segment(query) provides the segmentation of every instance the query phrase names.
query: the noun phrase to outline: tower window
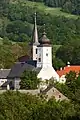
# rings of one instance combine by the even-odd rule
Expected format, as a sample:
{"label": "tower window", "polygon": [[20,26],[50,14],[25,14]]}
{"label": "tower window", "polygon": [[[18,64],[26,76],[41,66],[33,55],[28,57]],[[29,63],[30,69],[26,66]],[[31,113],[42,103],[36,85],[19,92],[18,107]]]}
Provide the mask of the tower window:
{"label": "tower window", "polygon": [[41,62],[41,58],[39,58],[39,62]]}
{"label": "tower window", "polygon": [[48,56],[48,53],[46,53],[46,56]]}
{"label": "tower window", "polygon": [[37,53],[37,48],[36,50],[36,55]]}

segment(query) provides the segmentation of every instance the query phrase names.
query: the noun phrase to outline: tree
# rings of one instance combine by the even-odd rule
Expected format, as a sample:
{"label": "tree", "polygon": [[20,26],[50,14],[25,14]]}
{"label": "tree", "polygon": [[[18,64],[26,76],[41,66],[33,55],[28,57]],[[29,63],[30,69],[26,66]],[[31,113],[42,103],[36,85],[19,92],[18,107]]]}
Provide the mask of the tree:
{"label": "tree", "polygon": [[65,65],[65,64],[61,59],[57,58],[53,58],[53,65],[56,70],[60,69],[62,66],[62,69]]}
{"label": "tree", "polygon": [[66,45],[64,47],[64,45],[59,48],[56,53],[56,56],[60,59],[62,59],[64,63],[65,63],[69,62],[67,61],[72,62],[73,56],[73,51],[74,47],[68,44]]}
{"label": "tree", "polygon": [[39,80],[37,77],[37,73],[34,71],[24,71],[21,78],[20,87],[22,89],[37,89],[38,86],[40,81]]}

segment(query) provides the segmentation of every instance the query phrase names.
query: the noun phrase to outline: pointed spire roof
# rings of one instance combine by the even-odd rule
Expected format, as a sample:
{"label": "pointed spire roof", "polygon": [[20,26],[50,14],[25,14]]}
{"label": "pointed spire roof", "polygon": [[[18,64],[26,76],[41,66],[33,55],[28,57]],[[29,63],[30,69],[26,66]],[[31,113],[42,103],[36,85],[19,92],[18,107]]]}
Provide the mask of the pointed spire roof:
{"label": "pointed spire roof", "polygon": [[35,12],[34,25],[33,34],[32,38],[33,44],[39,44],[38,39],[38,34],[36,21],[36,12]]}
{"label": "pointed spire roof", "polygon": [[47,44],[47,45],[51,44],[49,39],[47,38],[45,30],[45,23],[44,25],[44,30],[42,36],[40,40],[40,44]]}

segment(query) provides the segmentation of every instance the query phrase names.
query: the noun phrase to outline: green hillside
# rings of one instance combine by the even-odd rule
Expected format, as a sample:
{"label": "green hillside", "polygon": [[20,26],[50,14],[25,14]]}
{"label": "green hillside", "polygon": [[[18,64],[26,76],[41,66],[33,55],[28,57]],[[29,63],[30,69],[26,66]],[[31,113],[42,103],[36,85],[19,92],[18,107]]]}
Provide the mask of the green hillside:
{"label": "green hillside", "polygon": [[76,19],[80,16],[76,15],[73,15],[69,13],[63,12],[62,13],[61,8],[57,7],[59,8],[46,7],[48,6],[44,5],[44,3],[36,2],[26,1],[26,3],[24,5],[32,7],[35,7],[35,9],[38,8],[38,9],[44,11],[47,15],[49,12],[49,14],[57,16],[63,16],[71,18],[74,18]]}
{"label": "green hillside", "polygon": [[[40,10],[46,13],[47,15],[48,13],[54,16],[63,16],[71,18],[76,19],[80,16],[76,15],[73,15],[69,13],[63,12],[62,12],[60,7],[55,8],[49,7],[45,5],[44,4],[44,3],[39,2],[35,2],[27,1],[23,3],[23,6],[27,6],[32,8],[36,8],[34,9],[37,10],[35,9]],[[16,1],[12,3],[16,4],[18,2]],[[19,1],[24,2],[22,0]]]}

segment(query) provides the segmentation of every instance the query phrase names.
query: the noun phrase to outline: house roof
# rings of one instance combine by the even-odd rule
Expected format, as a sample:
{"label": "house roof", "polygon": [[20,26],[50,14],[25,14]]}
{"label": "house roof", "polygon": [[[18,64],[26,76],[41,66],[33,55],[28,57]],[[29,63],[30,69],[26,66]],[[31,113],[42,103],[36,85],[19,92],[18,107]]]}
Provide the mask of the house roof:
{"label": "house roof", "polygon": [[25,62],[31,58],[27,55],[23,56],[22,56],[18,58],[19,62],[24,62],[25,60]]}
{"label": "house roof", "polygon": [[0,78],[3,79],[7,78],[7,77],[9,74],[11,69],[0,69]]}
{"label": "house roof", "polygon": [[73,71],[77,73],[79,73],[80,71],[80,66],[65,66],[67,67],[63,67],[65,68],[61,70],[57,70],[58,75],[61,77],[63,75],[65,75],[71,71]]}
{"label": "house roof", "polygon": [[37,61],[30,60],[26,62],[18,62],[13,65],[11,69],[0,69],[0,78],[3,79],[7,78],[11,79],[12,78],[18,78],[16,77],[20,78],[22,74],[25,70],[32,70],[37,72],[38,74],[39,72],[41,69],[42,68],[36,68],[36,63]]}
{"label": "house roof", "polygon": [[21,77],[22,73],[26,70],[32,70],[36,67],[32,64],[34,63],[30,64],[25,62],[17,62],[16,65],[15,63],[11,69],[10,74],[9,72],[8,78],[10,78]]}

